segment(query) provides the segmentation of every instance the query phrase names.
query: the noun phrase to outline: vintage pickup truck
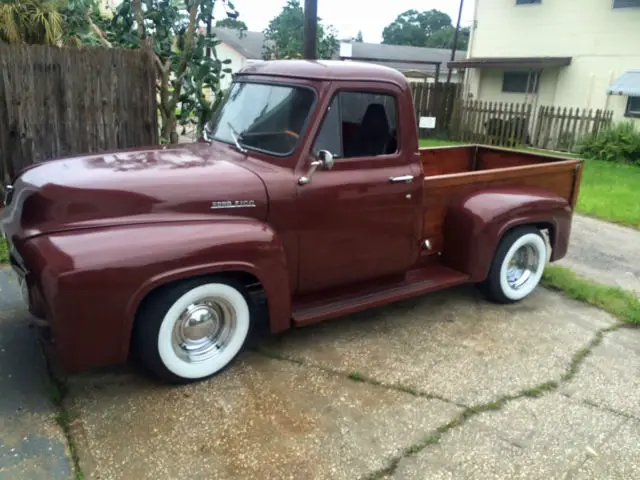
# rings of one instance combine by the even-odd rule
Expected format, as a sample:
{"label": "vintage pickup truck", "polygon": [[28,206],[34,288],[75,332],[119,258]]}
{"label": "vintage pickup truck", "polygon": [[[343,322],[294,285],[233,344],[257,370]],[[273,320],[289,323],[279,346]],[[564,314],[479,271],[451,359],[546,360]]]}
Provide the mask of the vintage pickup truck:
{"label": "vintage pickup truck", "polygon": [[[391,68],[355,62],[286,60],[258,63],[241,70],[206,130],[205,141],[64,158],[23,169],[8,189],[1,225],[10,249],[10,262],[22,285],[30,310],[48,330],[57,363],[69,372],[126,362],[133,353],[156,376],[167,382],[189,382],[213,376],[233,361],[257,326],[264,325],[273,333],[465,283],[476,283],[491,301],[506,303],[522,300],[537,287],[547,261],[556,261],[566,254],[583,164],[578,160],[476,145],[420,149],[411,92],[405,77]],[[255,298],[264,300],[258,309]]]}

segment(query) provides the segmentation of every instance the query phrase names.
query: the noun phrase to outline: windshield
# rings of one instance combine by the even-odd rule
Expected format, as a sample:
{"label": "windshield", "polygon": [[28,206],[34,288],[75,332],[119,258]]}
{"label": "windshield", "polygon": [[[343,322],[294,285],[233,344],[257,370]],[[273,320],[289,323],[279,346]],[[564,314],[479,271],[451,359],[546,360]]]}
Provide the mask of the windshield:
{"label": "windshield", "polygon": [[296,147],[315,99],[315,93],[310,88],[245,82],[237,82],[232,85],[207,127],[207,134],[210,138],[237,146],[239,150],[248,149],[260,150],[275,155],[282,156],[290,154]]}

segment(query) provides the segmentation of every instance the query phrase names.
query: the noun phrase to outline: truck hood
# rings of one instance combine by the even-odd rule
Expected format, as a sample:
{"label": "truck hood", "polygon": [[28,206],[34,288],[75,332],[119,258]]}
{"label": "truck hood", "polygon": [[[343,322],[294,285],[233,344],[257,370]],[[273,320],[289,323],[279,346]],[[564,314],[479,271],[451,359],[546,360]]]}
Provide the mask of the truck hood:
{"label": "truck hood", "polygon": [[8,236],[24,238],[48,232],[87,227],[178,219],[207,219],[217,215],[229,215],[249,217],[264,220],[267,214],[267,194],[264,184],[258,175],[246,166],[247,160],[234,158],[233,152],[208,145],[194,144],[174,148],[158,147],[87,156],[80,156],[45,162],[28,168],[21,173],[14,183],[10,201],[3,214],[2,227]]}

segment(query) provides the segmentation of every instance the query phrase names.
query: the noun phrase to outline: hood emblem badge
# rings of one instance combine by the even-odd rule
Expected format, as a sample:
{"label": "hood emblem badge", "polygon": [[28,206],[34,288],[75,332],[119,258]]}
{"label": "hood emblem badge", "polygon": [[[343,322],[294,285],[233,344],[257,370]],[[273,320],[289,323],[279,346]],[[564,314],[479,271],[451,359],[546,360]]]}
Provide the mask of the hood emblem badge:
{"label": "hood emblem badge", "polygon": [[256,207],[256,203],[255,200],[239,200],[231,201],[213,201],[210,208],[213,209],[239,208]]}

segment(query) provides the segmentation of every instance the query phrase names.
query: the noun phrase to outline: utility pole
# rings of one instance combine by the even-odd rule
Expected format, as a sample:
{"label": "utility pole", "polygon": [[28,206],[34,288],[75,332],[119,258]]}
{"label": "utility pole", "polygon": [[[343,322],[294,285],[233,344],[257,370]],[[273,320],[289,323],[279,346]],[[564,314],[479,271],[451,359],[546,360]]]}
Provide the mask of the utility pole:
{"label": "utility pole", "polygon": [[[451,94],[450,88],[452,72],[452,67],[448,65],[448,70],[446,84],[443,92],[444,100],[445,122],[444,120],[445,127],[444,131],[448,134],[451,127],[450,123],[452,121],[454,97]],[[464,0],[460,0],[457,22],[452,44],[451,55],[451,61],[454,62],[456,52],[460,28],[461,19],[464,2]]]}
{"label": "utility pole", "polygon": [[318,0],[305,0],[304,7],[304,27],[303,38],[304,46],[303,50],[304,58],[310,60],[316,60],[317,29],[317,4]]}
{"label": "utility pole", "polygon": [[[464,2],[464,0],[460,0],[459,11],[458,15],[456,28],[454,34],[452,45],[451,57],[450,61],[454,61],[456,52],[459,34],[462,13]],[[452,70],[449,66],[446,85],[449,86],[451,80]]]}

